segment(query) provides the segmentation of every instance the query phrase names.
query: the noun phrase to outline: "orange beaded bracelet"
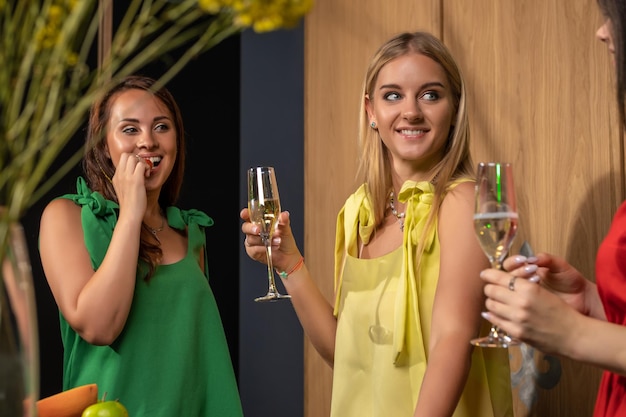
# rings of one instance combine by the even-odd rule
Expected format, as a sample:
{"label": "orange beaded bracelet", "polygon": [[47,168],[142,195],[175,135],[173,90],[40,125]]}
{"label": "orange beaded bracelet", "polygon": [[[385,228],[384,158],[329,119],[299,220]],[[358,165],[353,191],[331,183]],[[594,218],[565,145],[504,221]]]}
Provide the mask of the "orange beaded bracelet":
{"label": "orange beaded bracelet", "polygon": [[304,257],[301,257],[301,258],[295,266],[289,271],[288,272],[284,271],[278,272],[278,274],[282,279],[286,279],[290,275],[298,271],[303,265],[304,261]]}

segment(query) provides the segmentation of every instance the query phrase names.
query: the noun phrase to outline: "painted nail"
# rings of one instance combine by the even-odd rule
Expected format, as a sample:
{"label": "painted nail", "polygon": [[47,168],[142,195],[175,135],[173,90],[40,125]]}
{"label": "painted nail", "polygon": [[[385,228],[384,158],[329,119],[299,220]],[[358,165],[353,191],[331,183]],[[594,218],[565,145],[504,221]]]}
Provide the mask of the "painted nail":
{"label": "painted nail", "polygon": [[531,277],[527,280],[530,282],[535,283],[539,283],[540,281],[540,277],[537,275],[535,275]]}
{"label": "painted nail", "polygon": [[532,273],[537,271],[538,267],[536,264],[532,264],[530,265],[526,265],[523,269],[524,271],[528,273]]}

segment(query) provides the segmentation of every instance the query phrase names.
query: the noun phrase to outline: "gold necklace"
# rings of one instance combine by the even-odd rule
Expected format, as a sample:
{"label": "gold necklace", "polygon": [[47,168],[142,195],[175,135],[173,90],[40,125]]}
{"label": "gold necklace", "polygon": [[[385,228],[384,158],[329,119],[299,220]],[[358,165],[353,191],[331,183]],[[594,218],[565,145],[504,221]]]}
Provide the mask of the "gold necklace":
{"label": "gold necklace", "polygon": [[398,212],[395,206],[394,201],[394,192],[392,191],[389,196],[389,203],[392,213],[397,219],[400,225],[400,229],[403,231],[404,227],[404,224],[405,212],[399,213]]}
{"label": "gold necklace", "polygon": [[162,215],[161,218],[161,225],[157,228],[153,228],[148,225],[144,222],[143,223],[143,224],[154,237],[160,245],[162,243],[161,242],[157,234],[157,233],[162,231],[164,228],[165,223],[165,219]]}

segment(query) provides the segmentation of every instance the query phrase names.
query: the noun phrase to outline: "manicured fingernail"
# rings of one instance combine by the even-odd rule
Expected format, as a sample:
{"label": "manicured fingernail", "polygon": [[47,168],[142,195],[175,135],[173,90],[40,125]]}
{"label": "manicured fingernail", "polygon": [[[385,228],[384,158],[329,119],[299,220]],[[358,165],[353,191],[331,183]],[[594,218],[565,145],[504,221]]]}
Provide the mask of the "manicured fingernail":
{"label": "manicured fingernail", "polygon": [[481,316],[486,320],[490,321],[491,316],[490,313],[485,311],[486,312],[481,312]]}
{"label": "manicured fingernail", "polygon": [[279,246],[281,242],[281,238],[277,237],[274,237],[272,240],[272,245]]}
{"label": "manicured fingernail", "polygon": [[527,263],[536,263],[538,260],[538,258],[534,256],[530,256],[532,257],[528,257],[526,260]]}
{"label": "manicured fingernail", "polygon": [[525,262],[527,258],[525,256],[521,255],[517,255],[513,258],[516,263],[520,264]]}
{"label": "manicured fingernail", "polygon": [[525,272],[530,273],[536,272],[538,268],[538,266],[534,264],[530,264],[532,265],[526,265],[523,269]]}
{"label": "manicured fingernail", "polygon": [[540,277],[537,275],[535,275],[533,276],[528,279],[530,281],[528,282],[536,283],[540,282]]}

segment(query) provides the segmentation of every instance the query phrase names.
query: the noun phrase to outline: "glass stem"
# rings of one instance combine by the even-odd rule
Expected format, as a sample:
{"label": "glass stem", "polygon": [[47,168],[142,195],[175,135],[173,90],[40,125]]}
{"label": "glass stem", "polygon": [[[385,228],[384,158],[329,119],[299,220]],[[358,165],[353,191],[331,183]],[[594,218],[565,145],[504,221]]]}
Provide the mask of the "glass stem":
{"label": "glass stem", "polygon": [[263,241],[265,246],[266,252],[267,261],[268,277],[269,288],[268,293],[277,293],[276,285],[275,284],[274,271],[272,259],[272,254],[271,241],[269,237],[263,237]]}
{"label": "glass stem", "polygon": [[[500,338],[501,336],[500,337],[501,332],[498,326],[492,324],[490,328],[489,337],[496,340]],[[491,261],[491,267],[494,269],[503,270],[501,262],[498,260],[493,260],[495,261]]]}

